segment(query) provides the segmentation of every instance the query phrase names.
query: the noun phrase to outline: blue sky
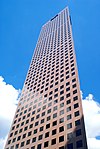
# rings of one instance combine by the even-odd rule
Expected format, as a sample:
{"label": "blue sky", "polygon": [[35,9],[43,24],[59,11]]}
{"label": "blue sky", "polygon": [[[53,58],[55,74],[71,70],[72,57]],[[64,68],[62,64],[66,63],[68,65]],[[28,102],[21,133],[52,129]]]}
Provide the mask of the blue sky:
{"label": "blue sky", "polygon": [[84,99],[89,93],[93,94],[95,101],[100,102],[100,96],[99,98],[100,90],[100,34],[100,0],[42,0],[44,1],[38,0],[0,0],[0,74],[5,80],[5,82],[11,84],[14,88],[18,89],[22,89],[22,88],[26,75],[32,56],[39,34],[41,27],[45,23],[54,16],[60,11],[67,6],[69,7],[70,13],[72,20],[72,28],[75,47],[76,54],[79,73],[80,83],[81,89],[83,93]]}
{"label": "blue sky", "polygon": [[71,0],[42,0],[44,1],[36,0],[28,0],[30,1],[24,0],[1,0],[0,3],[0,52],[1,50],[0,59],[0,74],[5,78],[6,82],[13,84],[15,88],[22,88],[29,65],[38,37],[40,30],[42,25],[61,10],[68,5],[70,10],[70,12],[72,19],[72,24],[73,34],[78,65],[81,88],[85,97],[89,93],[93,94],[96,100],[100,101],[99,97],[100,89],[100,76],[99,78],[100,70],[100,49],[99,39],[100,31],[100,9],[99,11],[100,5],[100,0]]}

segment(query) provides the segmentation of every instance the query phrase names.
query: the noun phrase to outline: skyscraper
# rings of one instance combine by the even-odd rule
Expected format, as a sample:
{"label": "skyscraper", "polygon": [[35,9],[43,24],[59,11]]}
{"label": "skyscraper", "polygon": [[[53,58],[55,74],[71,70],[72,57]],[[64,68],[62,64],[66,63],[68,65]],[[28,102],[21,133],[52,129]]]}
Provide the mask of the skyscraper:
{"label": "skyscraper", "polygon": [[82,107],[82,103],[81,99],[80,90],[76,60],[73,41],[71,25],[71,21],[69,13],[68,8],[66,8],[63,10],[45,24],[42,28],[39,37],[31,62],[25,82],[22,91],[20,98],[14,118],[8,138],[5,149],[87,149],[87,145]]}

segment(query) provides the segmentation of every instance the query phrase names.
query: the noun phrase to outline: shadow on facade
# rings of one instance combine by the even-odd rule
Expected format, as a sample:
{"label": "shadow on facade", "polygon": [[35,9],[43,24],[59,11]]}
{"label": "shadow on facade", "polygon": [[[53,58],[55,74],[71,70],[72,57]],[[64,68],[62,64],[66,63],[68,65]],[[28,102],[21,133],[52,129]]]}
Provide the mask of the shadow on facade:
{"label": "shadow on facade", "polygon": [[67,136],[68,142],[66,142],[65,146],[60,148],[61,149],[88,149],[86,135],[85,127],[84,122],[84,120],[83,115],[81,119],[82,120],[79,120],[75,121],[76,125],[77,125],[74,131],[70,133],[69,132]]}

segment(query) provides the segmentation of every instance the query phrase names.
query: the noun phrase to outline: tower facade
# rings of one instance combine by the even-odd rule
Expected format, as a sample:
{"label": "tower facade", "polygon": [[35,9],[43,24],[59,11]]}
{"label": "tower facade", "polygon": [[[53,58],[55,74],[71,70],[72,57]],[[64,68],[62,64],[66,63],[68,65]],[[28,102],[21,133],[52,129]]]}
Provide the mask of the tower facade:
{"label": "tower facade", "polygon": [[14,118],[5,148],[6,149],[87,149],[87,144],[85,130],[81,99],[80,90],[76,60],[73,41],[72,34],[71,24],[71,20],[69,14],[68,8],[66,8],[63,10],[45,24],[42,28],[39,37],[31,62],[24,85],[22,91],[20,98]]}

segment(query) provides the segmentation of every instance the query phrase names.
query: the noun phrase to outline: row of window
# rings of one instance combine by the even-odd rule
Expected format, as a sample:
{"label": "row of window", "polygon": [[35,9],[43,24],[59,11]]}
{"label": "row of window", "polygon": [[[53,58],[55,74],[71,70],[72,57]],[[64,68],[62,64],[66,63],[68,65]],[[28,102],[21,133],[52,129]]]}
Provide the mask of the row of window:
{"label": "row of window", "polygon": [[[45,147],[43,148],[46,148],[50,146],[51,145],[56,145],[57,143],[57,139],[55,138],[51,140],[51,144],[50,145],[50,141],[48,141],[44,142],[43,146]],[[73,147],[73,143],[68,143],[67,145],[59,147],[59,149],[65,149],[65,146],[67,146],[67,149],[75,149]],[[82,140],[78,140],[77,142],[76,140],[76,147],[77,149],[83,147],[83,144]],[[23,147],[30,144],[31,140],[30,139],[28,140],[25,142],[26,141],[21,142],[20,147]],[[39,144],[38,143],[37,148],[34,147],[36,146],[32,146],[31,149],[38,149],[42,149],[42,144]],[[62,143],[64,140],[64,136],[60,136],[59,139],[59,143]],[[16,149],[20,148],[19,147],[19,144],[16,144]],[[33,137],[32,142],[36,141],[35,137],[34,139]],[[14,149],[14,146],[13,146],[9,149]],[[5,148],[8,149],[10,148]]]}

